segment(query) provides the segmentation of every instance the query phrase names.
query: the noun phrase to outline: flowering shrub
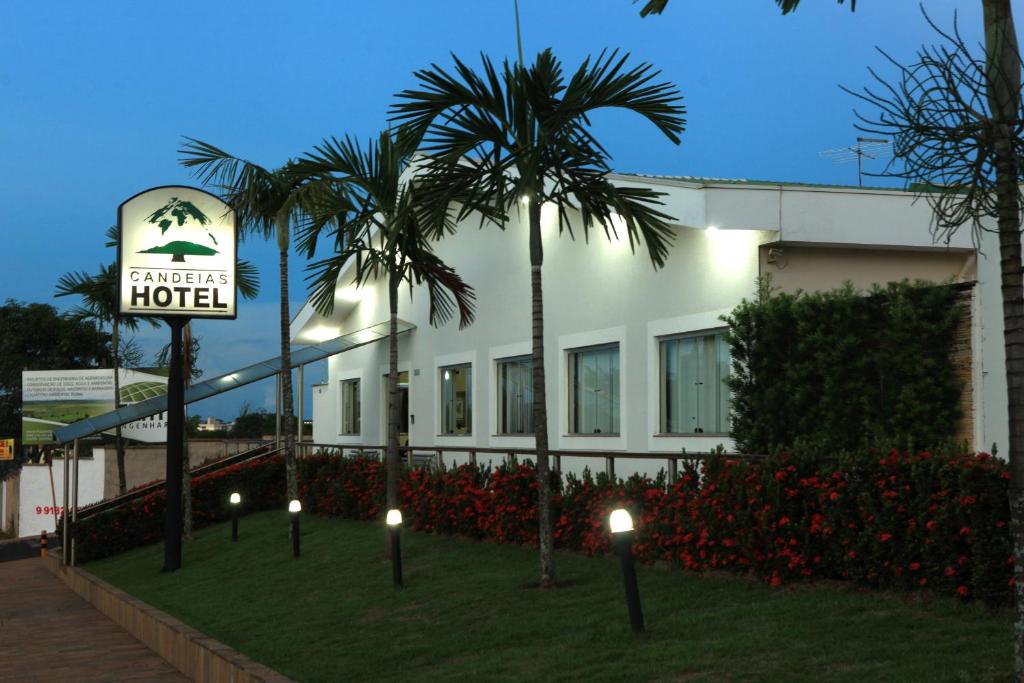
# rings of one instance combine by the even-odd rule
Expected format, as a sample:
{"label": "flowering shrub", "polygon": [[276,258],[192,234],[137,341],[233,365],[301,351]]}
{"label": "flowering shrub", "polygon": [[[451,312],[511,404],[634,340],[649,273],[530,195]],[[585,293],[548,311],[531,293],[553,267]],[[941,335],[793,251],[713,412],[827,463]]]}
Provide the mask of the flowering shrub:
{"label": "flowering shrub", "polygon": [[[625,507],[632,512],[637,530],[634,553],[643,562],[666,561],[689,570],[728,570],[750,573],[773,585],[806,578],[844,579],[875,587],[922,589],[999,604],[1011,599],[1012,568],[1006,464],[985,455],[890,452],[843,459],[831,464],[784,456],[760,463],[721,456],[682,467],[677,483],[640,477],[611,481],[604,475],[552,479],[555,546],[597,556],[611,550],[607,518],[614,507]],[[445,470],[403,470],[400,488],[405,525],[413,530],[459,535],[500,543],[537,544],[537,485],[534,465],[513,460],[495,469],[464,465]],[[297,462],[303,508],[314,514],[364,520],[382,517],[386,489],[383,463],[373,458],[318,455]],[[284,505],[284,471],[280,456],[194,478],[194,519],[197,526],[228,518],[226,499],[231,490],[241,489],[247,512]],[[79,523],[79,556],[84,562],[162,538],[163,491]]]}
{"label": "flowering shrub", "polygon": [[[245,513],[283,506],[285,483],[283,457],[279,455],[230,466],[218,471],[192,478],[194,528],[198,528],[230,517],[229,494],[236,491],[241,494]],[[162,540],[164,531],[165,491],[161,488],[136,500],[81,520],[73,528],[76,540],[76,560],[82,562],[104,558],[136,547]]]}
{"label": "flowering shrub", "polygon": [[[831,465],[784,457],[760,463],[721,457],[683,467],[676,484],[637,476],[611,483],[605,475],[568,476],[563,485],[552,479],[555,546],[594,555],[611,550],[607,519],[612,508],[623,506],[631,510],[638,530],[633,551],[644,562],[667,561],[689,570],[728,570],[749,572],[776,586],[786,581],[817,577],[849,580],[876,587],[914,589],[924,587],[948,594],[1000,603],[1011,599],[1012,567],[1005,464],[986,455],[909,454],[893,452],[845,459]],[[460,535],[502,543],[537,544],[537,484],[533,464],[512,462],[492,470],[465,465],[442,471],[422,470],[404,471],[400,485],[405,526],[420,531]],[[300,475],[306,507],[315,513],[373,520],[382,514],[384,495],[383,466],[376,459],[324,457],[302,460]]]}

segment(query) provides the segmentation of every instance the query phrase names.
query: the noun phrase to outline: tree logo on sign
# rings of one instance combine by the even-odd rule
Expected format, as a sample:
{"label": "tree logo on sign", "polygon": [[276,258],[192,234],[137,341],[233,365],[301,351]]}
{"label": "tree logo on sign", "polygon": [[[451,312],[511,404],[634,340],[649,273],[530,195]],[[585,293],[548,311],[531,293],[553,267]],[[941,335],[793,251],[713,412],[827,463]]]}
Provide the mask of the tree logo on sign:
{"label": "tree logo on sign", "polygon": [[[151,224],[158,225],[163,237],[170,230],[173,237],[185,230],[191,232],[196,226],[204,228],[208,238],[216,247],[217,241],[213,234],[206,227],[211,220],[191,202],[172,197],[165,205],[148,216],[146,220]],[[137,253],[168,254],[172,255],[172,262],[185,262],[185,256],[210,256],[219,253],[216,249],[185,239],[178,239],[141,251]]]}

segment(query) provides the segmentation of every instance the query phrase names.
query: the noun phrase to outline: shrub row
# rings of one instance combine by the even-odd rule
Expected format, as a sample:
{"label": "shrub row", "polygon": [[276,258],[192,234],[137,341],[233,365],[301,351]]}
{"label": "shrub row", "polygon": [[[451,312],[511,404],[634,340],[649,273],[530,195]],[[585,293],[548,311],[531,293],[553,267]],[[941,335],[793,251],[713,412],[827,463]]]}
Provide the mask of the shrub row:
{"label": "shrub row", "polygon": [[[644,562],[666,561],[688,570],[728,570],[750,573],[774,585],[806,578],[844,579],[876,587],[930,590],[998,604],[1010,601],[1013,582],[1005,464],[986,455],[888,452],[828,464],[784,456],[757,464],[721,456],[682,468],[678,482],[668,486],[663,477],[610,481],[603,475],[552,479],[556,546],[589,554],[604,554],[611,548],[606,518],[614,507],[630,508],[638,527],[634,553]],[[443,470],[404,470],[400,486],[405,526],[416,530],[504,543],[537,544],[537,484],[533,464],[512,461],[494,469],[465,465]],[[378,459],[320,455],[298,461],[298,474],[304,509],[318,515],[373,521],[383,516],[385,471]],[[281,457],[272,457],[194,479],[194,520],[197,527],[228,518],[228,493],[241,490],[247,512],[284,506],[284,470]],[[126,506],[97,515],[78,524],[79,559],[84,562],[161,539],[164,496],[159,491]]]}
{"label": "shrub row", "polygon": [[[228,499],[231,492],[240,491],[246,512],[264,510],[285,505],[285,482],[283,456],[277,455],[250,462],[236,464],[215,472],[193,478],[192,483],[194,529],[230,518]],[[81,520],[73,528],[76,541],[76,561],[83,562],[104,558],[137,547],[162,540],[164,532],[165,491],[160,489],[128,503]]]}
{"label": "shrub row", "polygon": [[[553,498],[556,547],[600,555],[611,550],[607,519],[611,510],[622,505],[632,511],[638,529],[634,553],[644,562],[666,561],[690,570],[729,570],[749,572],[774,585],[797,579],[822,578],[848,580],[876,587],[929,590],[1000,604],[1011,600],[1012,564],[1005,464],[986,455],[907,454],[894,451],[824,465],[811,460],[782,457],[758,464],[722,456],[683,468],[678,482],[668,487],[663,477],[609,481],[604,475],[567,478]],[[537,544],[537,484],[533,464],[512,462],[492,470],[465,465],[442,471],[415,470],[403,473],[401,492],[405,525],[416,530],[508,543]],[[305,505],[317,514],[360,519],[380,518],[384,497],[383,465],[373,459],[318,456],[301,462],[301,490]]]}

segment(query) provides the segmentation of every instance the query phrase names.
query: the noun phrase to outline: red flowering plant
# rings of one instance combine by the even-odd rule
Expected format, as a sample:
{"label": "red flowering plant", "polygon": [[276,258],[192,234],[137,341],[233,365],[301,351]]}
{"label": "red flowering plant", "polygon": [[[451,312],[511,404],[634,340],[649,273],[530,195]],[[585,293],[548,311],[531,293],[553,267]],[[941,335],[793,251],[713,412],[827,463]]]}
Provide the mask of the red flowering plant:
{"label": "red flowering plant", "polygon": [[376,458],[369,456],[342,457],[329,455],[316,455],[298,460],[298,474],[299,490],[304,509],[314,514],[326,516],[338,516],[360,520],[376,519],[382,512],[385,500],[385,474],[383,464]]}
{"label": "red flowering plant", "polygon": [[486,535],[482,527],[481,515],[490,509],[489,483],[491,478],[491,469],[465,463],[451,469],[418,469],[407,472],[401,483],[404,523],[412,529],[447,534],[459,534],[474,538],[482,538]]}
{"label": "red flowering plant", "polygon": [[[678,480],[669,486],[663,476],[612,481],[604,474],[566,475],[564,486],[552,475],[555,546],[594,555],[610,551],[608,516],[616,506],[629,509],[636,525],[635,555],[643,562],[666,561],[690,570],[728,570],[751,573],[772,584],[812,577],[843,579],[878,587],[915,589],[923,587],[949,595],[1001,604],[1011,599],[1012,576],[1006,464],[985,454],[923,452],[911,454],[895,450],[840,457],[828,463],[787,453],[762,462],[721,455],[699,462],[684,459]],[[537,487],[533,462],[510,461],[494,469],[466,465],[445,469],[403,469],[400,490],[405,523],[412,529],[506,543],[537,544]],[[384,470],[377,458],[319,455],[299,460],[300,493],[305,509],[315,514],[363,520],[380,518],[384,509]],[[283,468],[278,457],[194,479],[194,518],[201,524],[227,518],[226,495],[241,486],[243,499],[263,508],[283,504]],[[80,523],[80,558],[100,557],[161,538],[163,491]]]}

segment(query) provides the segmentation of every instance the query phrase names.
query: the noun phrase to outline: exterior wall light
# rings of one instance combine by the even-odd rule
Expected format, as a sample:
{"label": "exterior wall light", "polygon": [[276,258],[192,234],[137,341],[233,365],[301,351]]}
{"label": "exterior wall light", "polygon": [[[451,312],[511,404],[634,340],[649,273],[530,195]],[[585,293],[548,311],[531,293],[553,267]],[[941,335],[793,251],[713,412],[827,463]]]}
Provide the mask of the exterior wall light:
{"label": "exterior wall light", "polygon": [[238,528],[239,510],[241,502],[241,495],[237,492],[232,492],[229,499],[231,510],[232,528],[231,537],[233,542],[238,542]]}
{"label": "exterior wall light", "polygon": [[402,515],[400,510],[396,509],[390,509],[386,515],[386,523],[389,530],[391,545],[391,553],[394,587],[399,588],[403,586],[401,553],[400,544],[400,535],[402,523]]}
{"label": "exterior wall light", "polygon": [[300,556],[300,524],[299,520],[301,509],[301,503],[298,499],[289,501],[289,512],[291,516],[291,532],[293,548],[293,556],[297,558]]}
{"label": "exterior wall light", "polygon": [[645,631],[644,621],[639,594],[635,569],[635,563],[632,553],[632,547],[635,536],[633,521],[628,511],[624,509],[616,509],[610,514],[609,523],[612,534],[612,542],[615,552],[619,555],[625,590],[628,613],[632,630],[637,633]]}

